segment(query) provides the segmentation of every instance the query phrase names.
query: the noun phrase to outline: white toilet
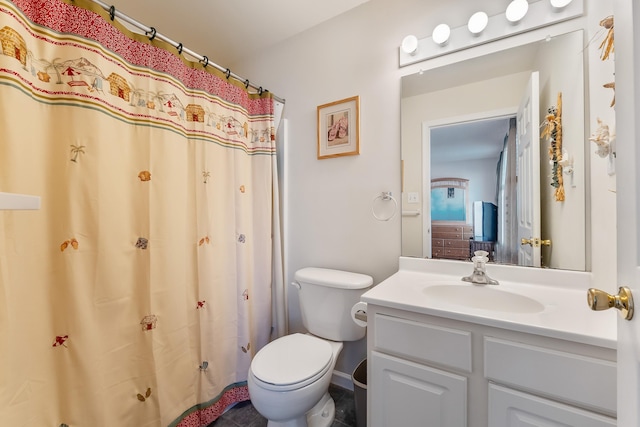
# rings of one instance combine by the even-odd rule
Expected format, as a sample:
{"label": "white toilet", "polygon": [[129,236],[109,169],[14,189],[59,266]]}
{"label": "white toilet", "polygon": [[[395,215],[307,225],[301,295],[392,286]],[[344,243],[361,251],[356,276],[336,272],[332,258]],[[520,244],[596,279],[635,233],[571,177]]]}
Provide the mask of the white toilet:
{"label": "white toilet", "polygon": [[251,364],[248,376],[248,386],[251,400],[256,410],[269,420],[268,427],[329,427],[335,416],[335,404],[328,392],[333,370],[338,356],[343,346],[342,342],[359,340],[365,336],[366,328],[357,325],[351,317],[351,308],[360,300],[360,296],[372,285],[373,279],[367,275],[323,268],[304,268],[296,272],[294,285],[299,289],[299,300],[303,323],[310,334],[294,334],[278,338],[261,349],[255,356]]}

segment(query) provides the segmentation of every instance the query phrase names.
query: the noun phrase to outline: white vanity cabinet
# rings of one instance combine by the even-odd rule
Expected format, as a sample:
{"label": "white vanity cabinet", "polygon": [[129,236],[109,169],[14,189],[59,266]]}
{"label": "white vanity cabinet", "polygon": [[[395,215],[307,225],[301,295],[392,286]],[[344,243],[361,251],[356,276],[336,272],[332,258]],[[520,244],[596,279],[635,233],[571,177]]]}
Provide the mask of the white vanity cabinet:
{"label": "white vanity cabinet", "polygon": [[560,339],[376,305],[369,303],[368,308],[368,427],[422,426],[437,427],[543,427],[563,426],[590,427],[615,426],[616,396],[616,350]]}
{"label": "white vanity cabinet", "polygon": [[[466,405],[468,391],[466,374],[471,372],[471,336],[469,332],[436,326],[408,319],[379,314],[375,316],[375,345],[370,352],[368,365],[371,376],[371,399],[370,426],[415,426],[426,425],[454,427],[465,427],[467,414]],[[424,346],[423,342],[440,342],[440,346]]]}

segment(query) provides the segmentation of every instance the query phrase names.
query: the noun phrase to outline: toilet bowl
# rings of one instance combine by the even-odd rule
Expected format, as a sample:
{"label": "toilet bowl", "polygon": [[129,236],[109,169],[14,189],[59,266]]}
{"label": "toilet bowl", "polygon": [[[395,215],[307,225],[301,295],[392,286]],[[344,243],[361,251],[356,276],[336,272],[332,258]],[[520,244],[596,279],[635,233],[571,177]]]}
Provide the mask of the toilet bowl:
{"label": "toilet bowl", "polygon": [[263,348],[254,358],[249,372],[248,383],[251,399],[255,408],[268,420],[268,427],[323,427],[330,426],[335,416],[335,405],[328,393],[328,390],[336,360],[343,346],[341,342],[332,342],[310,335],[294,334],[277,339]]}
{"label": "toilet bowl", "polygon": [[373,281],[370,276],[336,270],[317,268],[307,268],[296,271],[294,285],[298,289],[302,320],[309,333],[305,334],[296,333],[279,338],[266,345],[254,356],[248,374],[248,387],[251,400],[256,410],[268,419],[268,427],[330,427],[335,417],[335,404],[328,391],[336,361],[343,347],[342,341],[354,341],[364,337],[367,329],[352,322],[350,310],[364,292],[371,286]]}

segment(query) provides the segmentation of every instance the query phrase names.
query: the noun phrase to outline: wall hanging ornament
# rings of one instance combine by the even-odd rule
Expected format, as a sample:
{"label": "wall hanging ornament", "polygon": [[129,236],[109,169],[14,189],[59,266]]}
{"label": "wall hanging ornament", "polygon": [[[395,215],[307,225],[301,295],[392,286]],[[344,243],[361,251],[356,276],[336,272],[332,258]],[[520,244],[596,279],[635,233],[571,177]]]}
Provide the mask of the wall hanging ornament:
{"label": "wall hanging ornament", "polygon": [[603,122],[600,118],[597,118],[598,127],[591,135],[588,140],[596,144],[596,149],[595,154],[602,158],[608,158],[609,161],[608,166],[608,175],[615,175],[615,159],[616,155],[615,148],[615,135],[610,130],[608,125]]}
{"label": "wall hanging ornament", "polygon": [[541,137],[548,139],[550,143],[549,152],[550,164],[552,165],[551,182],[551,186],[555,188],[555,201],[565,201],[565,196],[563,175],[562,158],[562,93],[558,92],[557,107],[550,107],[544,123],[543,124],[544,128]]}
{"label": "wall hanging ornament", "polygon": [[613,89],[614,93],[612,101],[610,105],[610,107],[614,107],[615,105],[615,82],[611,82],[603,85],[603,87],[609,89]]}
{"label": "wall hanging ornament", "polygon": [[611,15],[601,20],[599,25],[603,27],[607,31],[604,39],[601,43],[599,47],[601,51],[601,58],[603,61],[609,58],[610,54],[614,52],[614,19],[613,15]]}
{"label": "wall hanging ornament", "polygon": [[597,118],[598,127],[588,140],[595,143],[597,148],[595,152],[599,157],[603,158],[607,156],[611,153],[610,138],[611,138],[609,128],[600,118]]}

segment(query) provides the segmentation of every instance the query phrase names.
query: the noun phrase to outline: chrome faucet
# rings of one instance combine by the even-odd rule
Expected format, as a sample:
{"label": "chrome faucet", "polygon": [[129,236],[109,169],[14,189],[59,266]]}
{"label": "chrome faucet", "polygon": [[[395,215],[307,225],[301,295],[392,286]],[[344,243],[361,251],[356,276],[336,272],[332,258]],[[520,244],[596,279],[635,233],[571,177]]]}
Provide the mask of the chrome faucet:
{"label": "chrome faucet", "polygon": [[466,276],[462,278],[463,281],[470,282],[474,284],[491,285],[497,285],[500,283],[498,281],[490,278],[487,274],[485,268],[486,263],[488,260],[488,252],[484,251],[476,251],[472,260],[474,264],[474,268],[473,272],[470,276]]}

